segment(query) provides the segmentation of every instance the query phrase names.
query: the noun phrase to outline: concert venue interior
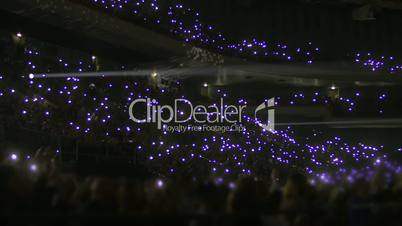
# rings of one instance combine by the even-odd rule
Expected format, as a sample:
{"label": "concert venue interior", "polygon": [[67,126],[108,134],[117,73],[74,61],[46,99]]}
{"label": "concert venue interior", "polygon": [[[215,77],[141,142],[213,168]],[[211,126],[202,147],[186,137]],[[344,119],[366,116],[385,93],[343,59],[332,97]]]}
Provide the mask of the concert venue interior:
{"label": "concert venue interior", "polygon": [[402,0],[95,0],[4,0],[0,7],[0,225],[263,225],[296,226],[323,225],[346,226],[375,225],[400,225],[402,204]]}

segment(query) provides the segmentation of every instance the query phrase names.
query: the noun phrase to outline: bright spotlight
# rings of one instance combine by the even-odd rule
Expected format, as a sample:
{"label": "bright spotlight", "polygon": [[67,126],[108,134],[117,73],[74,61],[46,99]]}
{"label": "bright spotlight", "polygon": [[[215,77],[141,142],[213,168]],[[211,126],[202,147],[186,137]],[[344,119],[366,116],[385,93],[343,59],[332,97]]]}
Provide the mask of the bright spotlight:
{"label": "bright spotlight", "polygon": [[30,73],[29,76],[30,79],[33,79],[34,78],[34,74]]}
{"label": "bright spotlight", "polygon": [[29,167],[30,171],[35,172],[39,169],[38,168],[36,164],[31,164]]}
{"label": "bright spotlight", "polygon": [[332,90],[336,90],[336,86],[334,85],[333,85],[329,88]]}
{"label": "bright spotlight", "polygon": [[165,183],[161,180],[159,178],[156,182],[156,187],[159,188],[163,188],[164,184]]}
{"label": "bright spotlight", "polygon": [[203,86],[204,87],[208,87],[208,83],[204,83]]}
{"label": "bright spotlight", "polygon": [[18,158],[17,154],[13,153],[10,155],[10,159],[14,161],[17,161],[18,159]]}
{"label": "bright spotlight", "polygon": [[152,72],[151,75],[153,77],[155,77],[159,74],[156,72]]}
{"label": "bright spotlight", "polygon": [[91,58],[93,59],[91,60],[96,60],[96,56],[93,55]]}
{"label": "bright spotlight", "polygon": [[19,38],[22,38],[22,34],[19,32],[15,35]]}

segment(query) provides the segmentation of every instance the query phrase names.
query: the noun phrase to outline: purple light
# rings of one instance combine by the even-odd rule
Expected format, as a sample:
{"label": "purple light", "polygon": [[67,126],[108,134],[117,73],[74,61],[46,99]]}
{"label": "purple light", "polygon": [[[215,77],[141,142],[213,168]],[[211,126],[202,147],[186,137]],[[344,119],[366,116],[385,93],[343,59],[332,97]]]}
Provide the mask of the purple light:
{"label": "purple light", "polygon": [[159,180],[156,180],[156,187],[160,189],[164,187],[164,183],[161,179],[157,179]]}

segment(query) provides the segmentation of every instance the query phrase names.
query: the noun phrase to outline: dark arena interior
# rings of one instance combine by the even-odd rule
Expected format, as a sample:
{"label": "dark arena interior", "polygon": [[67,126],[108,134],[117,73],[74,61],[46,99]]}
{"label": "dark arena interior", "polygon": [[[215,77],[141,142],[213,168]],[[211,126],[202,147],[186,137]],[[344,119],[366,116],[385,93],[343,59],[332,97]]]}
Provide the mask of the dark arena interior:
{"label": "dark arena interior", "polygon": [[0,7],[0,225],[67,225],[174,225],[193,226],[204,225],[353,226],[402,225],[402,0],[98,0],[3,0]]}

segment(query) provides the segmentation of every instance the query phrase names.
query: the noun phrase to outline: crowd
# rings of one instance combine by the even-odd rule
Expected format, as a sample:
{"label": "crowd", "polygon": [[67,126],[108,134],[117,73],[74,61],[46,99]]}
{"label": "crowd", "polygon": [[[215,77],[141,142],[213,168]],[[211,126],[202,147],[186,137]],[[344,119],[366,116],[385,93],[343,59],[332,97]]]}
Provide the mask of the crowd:
{"label": "crowd", "polygon": [[[200,180],[196,174],[186,176],[182,174],[169,177],[162,177],[150,174],[143,179],[132,176],[77,175],[71,172],[63,172],[55,155],[47,151],[50,149],[42,149],[37,151],[30,161],[25,161],[12,156],[2,155],[0,181],[0,204],[2,225],[13,225],[20,221],[31,225],[45,225],[58,222],[58,225],[81,225],[85,222],[95,222],[109,219],[118,222],[123,219],[133,223],[140,222],[145,225],[155,225],[160,218],[165,222],[180,222],[181,225],[257,225],[399,225],[401,219],[399,212],[401,207],[402,175],[393,175],[391,184],[384,182],[384,172],[379,168],[372,180],[358,179],[352,183],[346,182],[330,185],[323,183],[312,185],[303,174],[288,172],[273,168],[266,172],[267,177],[259,177],[248,175],[240,175],[236,181],[228,183],[219,181],[212,175],[205,179]],[[34,168],[31,162],[37,163]]]}
{"label": "crowd", "polygon": [[[260,128],[254,117],[245,114],[242,122],[247,130],[237,133],[173,133],[157,130],[153,124],[135,124],[127,118],[130,102],[137,98],[154,98],[163,103],[171,104],[174,98],[184,98],[195,99],[201,102],[219,101],[202,98],[197,91],[182,91],[181,82],[177,81],[174,91],[155,87],[149,77],[134,79],[127,77],[104,77],[84,78],[74,75],[80,72],[129,69],[134,66],[122,66],[118,63],[80,52],[66,49],[31,39],[22,35],[3,32],[1,37],[4,44],[1,52],[4,57],[1,62],[2,68],[0,80],[0,103],[2,107],[2,122],[0,128],[8,143],[13,137],[21,137],[21,130],[39,131],[44,138],[56,137],[60,140],[75,139],[81,143],[104,144],[115,146],[114,154],[126,149],[125,154],[144,157],[139,161],[146,162],[155,171],[173,175],[180,168],[187,168],[232,178],[239,174],[264,174],[268,163],[275,166],[292,168],[331,184],[348,177],[351,182],[356,178],[365,175],[372,178],[376,167],[382,166],[392,173],[399,173],[401,169],[394,157],[401,151],[388,148],[381,144],[371,145],[355,139],[351,142],[336,134],[328,134],[318,130],[296,134],[293,128],[289,127],[270,133]],[[375,92],[350,91],[350,97],[339,96],[329,97],[325,89],[306,92],[297,91],[276,97],[277,106],[316,105],[329,107],[346,104],[345,108],[341,107],[340,111],[346,112],[355,111],[359,113],[373,108],[374,102],[366,98],[374,97],[379,109],[376,113],[382,115],[390,111],[398,111],[399,96],[390,94],[390,89]],[[217,89],[217,96],[234,103],[245,104],[256,104],[258,100],[237,98],[224,90]],[[53,78],[46,78],[47,73],[67,73],[67,77]],[[59,152],[72,151],[73,147],[63,148]]]}
{"label": "crowd", "polygon": [[[215,24],[206,23],[198,9],[188,2],[184,2],[175,0],[168,2],[152,0],[122,1],[118,0],[92,0],[78,2],[93,8],[103,10],[117,17],[126,19],[130,21],[162,31],[167,31],[189,44],[201,46],[205,48],[213,49],[217,52],[234,55],[241,57],[262,60],[289,62],[302,62],[308,65],[313,64],[321,60],[325,59],[324,55],[329,53],[312,42],[307,40],[302,40],[298,43],[294,43],[290,44],[282,40],[270,40],[262,39],[254,34],[248,34],[247,38],[240,40],[231,34],[223,31],[223,29]],[[369,52],[363,52],[353,49],[349,53],[344,53],[344,58],[357,65],[363,70],[374,72],[381,72],[389,74],[399,75],[402,69],[401,61],[395,56],[390,56]]]}
{"label": "crowd", "polygon": [[[339,135],[330,135],[318,130],[299,135],[290,127],[271,133],[262,129],[251,115],[245,115],[242,122],[248,130],[237,133],[173,133],[157,130],[154,125],[136,124],[128,119],[128,105],[133,99],[150,97],[169,103],[176,97],[183,98],[179,82],[173,91],[153,86],[148,77],[139,79],[115,77],[82,78],[74,75],[78,72],[122,69],[120,65],[114,62],[110,63],[97,57],[30,40],[19,34],[2,34],[1,56],[0,89],[1,122],[0,127],[1,160],[0,179],[1,213],[6,216],[4,225],[29,218],[18,217],[25,215],[38,216],[33,221],[49,220],[49,216],[95,216],[98,220],[110,215],[114,219],[125,216],[134,221],[143,216],[148,217],[145,222],[151,222],[154,216],[173,216],[187,224],[203,224],[204,217],[223,216],[214,220],[215,224],[246,223],[230,217],[246,216],[248,223],[267,225],[371,225],[398,225],[398,212],[401,202],[399,196],[402,186],[401,167],[397,160],[401,150],[393,150],[383,145],[360,142],[350,142]],[[125,164],[140,165],[146,169],[142,176],[106,176],[102,174],[80,174],[65,168],[65,153],[76,151],[75,163],[91,148],[93,155],[98,155],[101,148],[93,146],[109,145],[114,147],[109,157],[119,155],[127,157]],[[351,97],[330,97],[322,90],[308,93],[299,91],[276,99],[279,106],[305,105],[312,104],[331,106],[345,103],[347,108],[340,108],[341,112],[359,111],[362,92],[350,92]],[[394,105],[387,105],[390,93],[379,92],[373,95],[383,113],[390,109],[399,109]],[[222,89],[217,91],[218,96],[240,104],[246,104],[256,100],[237,99]],[[33,133],[38,133],[50,147],[33,152],[38,144],[35,139],[28,141]],[[53,72],[74,73],[70,76],[58,78],[34,77],[43,73]],[[70,147],[52,142],[55,137],[60,141],[71,139],[81,144]],[[27,147],[19,152],[9,151],[9,146],[24,142]],[[66,220],[61,222],[68,225],[77,223]],[[211,100],[196,96],[200,102]],[[24,134],[20,131],[35,131]]]}

